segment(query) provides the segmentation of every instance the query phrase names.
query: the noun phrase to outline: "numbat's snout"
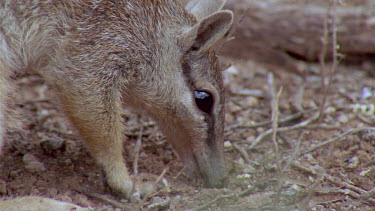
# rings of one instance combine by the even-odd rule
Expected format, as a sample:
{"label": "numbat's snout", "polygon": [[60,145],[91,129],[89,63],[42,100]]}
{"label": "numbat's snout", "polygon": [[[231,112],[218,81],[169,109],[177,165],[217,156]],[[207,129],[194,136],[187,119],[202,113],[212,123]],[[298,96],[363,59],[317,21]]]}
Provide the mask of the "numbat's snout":
{"label": "numbat's snout", "polygon": [[222,79],[216,56],[212,49],[213,45],[226,33],[232,23],[233,13],[222,9],[225,0],[193,0],[184,8],[174,0],[104,0],[100,1],[82,0],[69,1],[21,0],[0,0],[0,140],[2,140],[5,132],[7,98],[10,90],[10,76],[16,72],[31,69],[37,71],[55,90],[65,110],[66,114],[77,129],[92,155],[103,169],[109,186],[117,192],[128,198],[132,187],[132,180],[129,176],[122,154],[123,128],[121,115],[124,105],[146,110],[156,121],[186,166],[187,172],[192,176],[201,176],[209,187],[222,187],[226,174],[223,152],[224,100]]}

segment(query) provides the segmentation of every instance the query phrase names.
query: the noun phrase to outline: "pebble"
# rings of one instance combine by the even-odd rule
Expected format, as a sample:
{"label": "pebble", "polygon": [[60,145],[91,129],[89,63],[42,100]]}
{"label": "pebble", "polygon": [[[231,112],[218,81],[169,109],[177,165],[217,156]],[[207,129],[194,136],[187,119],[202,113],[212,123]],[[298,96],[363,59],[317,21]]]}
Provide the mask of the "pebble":
{"label": "pebble", "polygon": [[40,144],[42,148],[47,154],[52,155],[56,154],[59,150],[60,151],[64,152],[66,149],[66,142],[62,139],[58,139],[52,138],[54,139],[49,139],[43,140]]}
{"label": "pebble", "polygon": [[337,111],[336,110],[335,108],[330,106],[331,107],[327,107],[324,112],[326,114],[331,114]]}
{"label": "pebble", "polygon": [[259,133],[259,134],[264,132],[266,130],[262,127],[257,127],[259,128],[256,128],[257,133]]}
{"label": "pebble", "polygon": [[226,122],[233,122],[237,119],[233,116],[235,115],[229,114],[227,111],[225,114],[225,118]]}
{"label": "pebble", "polygon": [[231,148],[232,146],[233,145],[229,142],[231,141],[225,141],[224,144],[224,148]]}
{"label": "pebble", "polygon": [[141,152],[139,155],[140,158],[147,158],[147,154],[145,152]]}
{"label": "pebble", "polygon": [[7,192],[7,185],[6,181],[0,179],[0,194],[6,194]]}
{"label": "pebble", "polygon": [[243,109],[241,107],[233,103],[229,103],[228,109],[229,113],[235,113],[240,111]]}
{"label": "pebble", "polygon": [[246,173],[245,174],[239,175],[237,175],[237,179],[247,179],[251,178],[251,175]]}
{"label": "pebble", "polygon": [[243,103],[244,107],[249,108],[254,107],[258,105],[259,105],[259,100],[257,98],[250,96],[246,97],[242,102],[242,105]]}
{"label": "pebble", "polygon": [[324,206],[322,205],[317,205],[314,207],[310,209],[313,211],[321,211],[326,210]]}
{"label": "pebble", "polygon": [[70,194],[66,193],[64,194],[59,196],[58,199],[60,199],[62,201],[70,203],[72,202],[72,200],[68,195]]}
{"label": "pebble", "polygon": [[372,171],[372,169],[367,169],[362,171],[361,171],[359,175],[362,176],[367,176],[365,175]]}
{"label": "pebble", "polygon": [[244,164],[243,167],[243,172],[246,173],[251,174],[255,174],[256,173],[256,169],[252,166],[248,164]]}
{"label": "pebble", "polygon": [[238,164],[243,166],[245,163],[243,159],[243,158],[240,157],[240,158],[236,160],[236,164],[237,162]]}
{"label": "pebble", "polygon": [[247,137],[245,142],[248,143],[253,143],[255,139],[255,136],[249,136]]}
{"label": "pebble", "polygon": [[58,192],[59,191],[55,188],[50,188],[47,190],[47,195],[48,193],[49,197],[53,198],[57,196]]}
{"label": "pebble", "polygon": [[34,196],[40,195],[40,191],[38,189],[34,188],[30,191],[31,196],[32,195],[36,195]]}
{"label": "pebble", "polygon": [[77,194],[72,198],[74,198],[74,202],[75,201],[80,205],[85,207],[89,207],[91,206],[89,201],[87,197],[87,196],[81,194]]}
{"label": "pebble", "polygon": [[25,154],[22,159],[22,160],[25,164],[25,169],[31,172],[41,172],[46,171],[46,168],[45,168],[43,163],[39,162],[37,158],[31,154]]}
{"label": "pebble", "polygon": [[18,175],[20,171],[13,170],[13,172],[12,170],[9,174],[10,178],[16,178]]}
{"label": "pebble", "polygon": [[343,114],[342,114],[336,119],[341,123],[347,123],[349,120],[348,116]]}
{"label": "pebble", "polygon": [[350,159],[344,161],[345,168],[353,169],[357,168],[357,167],[360,162],[358,157],[354,156],[355,157],[351,157]]}

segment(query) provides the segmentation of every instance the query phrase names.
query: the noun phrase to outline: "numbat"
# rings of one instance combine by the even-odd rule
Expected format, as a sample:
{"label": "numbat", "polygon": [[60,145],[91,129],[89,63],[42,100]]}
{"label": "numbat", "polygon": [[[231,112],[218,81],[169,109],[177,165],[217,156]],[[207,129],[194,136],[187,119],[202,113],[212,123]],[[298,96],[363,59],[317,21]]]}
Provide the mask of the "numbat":
{"label": "numbat", "polygon": [[223,152],[224,102],[222,78],[217,59],[212,47],[225,34],[232,24],[233,16],[231,11],[221,10],[225,0],[192,0],[184,8],[174,0],[58,0],[0,0],[0,146],[4,139],[8,99],[11,89],[10,78],[13,74],[28,70],[33,70],[40,74],[56,92],[67,115],[85,142],[91,154],[104,171],[107,184],[114,191],[126,197],[130,196],[132,182],[124,162],[122,153],[123,133],[122,112],[125,105],[145,110],[157,123],[184,163],[188,174],[193,177],[199,175],[209,187],[222,187],[225,180],[226,174]]}

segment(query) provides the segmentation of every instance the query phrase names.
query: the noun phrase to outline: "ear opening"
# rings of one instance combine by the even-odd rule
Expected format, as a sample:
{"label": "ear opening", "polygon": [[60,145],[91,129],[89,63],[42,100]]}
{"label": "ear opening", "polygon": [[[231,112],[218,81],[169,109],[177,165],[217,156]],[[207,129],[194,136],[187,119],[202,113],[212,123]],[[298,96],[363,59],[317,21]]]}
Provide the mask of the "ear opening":
{"label": "ear opening", "polygon": [[229,29],[232,24],[233,20],[233,12],[226,10],[222,10],[224,11],[217,12],[209,16],[201,21],[195,25],[192,29],[195,35],[191,46],[192,50],[196,50],[200,52],[198,53],[204,52],[211,48],[214,44],[222,38]]}

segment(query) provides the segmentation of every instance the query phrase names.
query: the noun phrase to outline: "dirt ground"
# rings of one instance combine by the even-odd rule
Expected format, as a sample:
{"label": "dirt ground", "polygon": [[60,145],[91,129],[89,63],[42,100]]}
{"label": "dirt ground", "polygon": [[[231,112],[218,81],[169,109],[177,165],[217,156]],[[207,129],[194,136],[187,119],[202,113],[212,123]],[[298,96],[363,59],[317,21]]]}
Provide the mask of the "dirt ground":
{"label": "dirt ground", "polygon": [[[159,210],[317,210],[375,210],[375,65],[369,62],[353,65],[343,63],[338,66],[327,94],[326,106],[322,118],[318,119],[319,107],[325,95],[321,87],[321,78],[319,74],[319,63],[306,63],[307,73],[305,80],[287,71],[275,68],[270,69],[254,62],[222,56],[222,65],[225,69],[229,63],[234,64],[224,71],[226,92],[226,111],[225,154],[229,179],[227,187],[222,189],[210,189],[201,187],[199,181],[189,181],[182,171],[184,167],[153,121],[143,114],[137,114],[129,110],[124,110],[124,118],[127,140],[124,144],[124,156],[131,172],[133,168],[134,150],[138,135],[142,132],[142,147],[139,155],[138,172],[157,177],[166,169],[164,187],[150,196],[141,204],[132,204],[127,201],[113,196],[103,184],[100,171],[86,149],[84,144],[67,120],[52,91],[39,76],[30,74],[16,79],[17,90],[14,94],[16,104],[12,115],[17,116],[10,124],[12,126],[7,133],[7,141],[0,160],[0,198],[35,195],[57,199],[100,210],[120,210],[111,200],[121,203],[126,209]],[[274,142],[272,136],[272,99],[282,86],[282,90],[279,99],[278,131]]]}
{"label": "dirt ground", "polygon": [[[375,185],[375,131],[361,128],[375,126],[375,112],[369,113],[370,105],[375,104],[375,81],[373,73],[363,70],[362,66],[340,65],[333,78],[332,84],[327,96],[327,105],[324,116],[321,121],[310,121],[318,112],[317,108],[323,98],[317,64],[309,64],[309,73],[305,81],[294,75],[284,71],[275,72],[273,85],[277,91],[282,86],[282,91],[279,102],[279,128],[289,128],[288,131],[277,133],[278,153],[270,136],[265,136],[257,145],[252,145],[257,138],[271,127],[271,117],[270,70],[250,61],[239,61],[224,72],[226,89],[226,119],[225,152],[230,181],[225,189],[209,189],[200,187],[193,181],[189,181],[181,171],[183,167],[169,145],[152,120],[129,111],[125,111],[126,133],[128,140],[124,145],[127,164],[132,170],[135,144],[142,127],[142,146],[139,162],[139,172],[158,176],[167,168],[165,176],[168,185],[142,204],[142,210],[193,210],[206,205],[217,197],[222,197],[205,209],[218,210],[268,210],[275,206],[281,210],[324,210],[328,209],[343,210],[372,210],[375,205],[374,191]],[[19,87],[15,93],[16,103],[15,114],[21,119],[12,123],[15,129],[9,130],[7,140],[0,166],[0,197],[11,197],[37,195],[53,198],[95,208],[113,209],[111,204],[91,195],[83,190],[102,195],[113,200],[120,200],[111,195],[109,190],[105,189],[101,181],[100,171],[58,106],[52,90],[37,75],[29,75],[16,80]],[[333,140],[331,144],[318,146],[328,140]],[[234,59],[223,58],[223,64]],[[346,131],[350,132],[339,138]]]}

